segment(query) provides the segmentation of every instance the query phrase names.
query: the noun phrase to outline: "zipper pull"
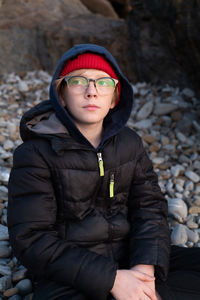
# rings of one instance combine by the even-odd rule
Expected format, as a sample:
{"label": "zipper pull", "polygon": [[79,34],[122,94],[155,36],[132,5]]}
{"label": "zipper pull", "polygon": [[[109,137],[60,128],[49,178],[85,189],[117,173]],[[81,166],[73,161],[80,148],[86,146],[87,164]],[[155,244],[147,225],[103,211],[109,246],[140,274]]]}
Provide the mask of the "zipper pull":
{"label": "zipper pull", "polygon": [[98,152],[100,153],[97,153],[99,166],[100,174],[100,176],[104,176],[104,168],[103,164],[102,153]]}
{"label": "zipper pull", "polygon": [[109,190],[110,194],[110,198],[113,198],[114,196],[114,174],[111,174],[110,179]]}

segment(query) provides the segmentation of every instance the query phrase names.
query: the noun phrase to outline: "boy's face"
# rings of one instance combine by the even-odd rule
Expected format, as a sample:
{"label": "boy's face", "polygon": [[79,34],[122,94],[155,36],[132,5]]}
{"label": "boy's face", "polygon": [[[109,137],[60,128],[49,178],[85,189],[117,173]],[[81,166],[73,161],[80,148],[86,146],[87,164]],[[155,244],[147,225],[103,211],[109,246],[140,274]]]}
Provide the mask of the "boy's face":
{"label": "boy's face", "polygon": [[[61,96],[60,95],[62,105],[67,107],[68,110],[72,116],[76,125],[80,128],[82,126],[89,126],[93,124],[98,124],[102,126],[104,118],[108,114],[109,110],[115,106],[113,99],[114,95],[114,90],[112,94],[106,95],[99,95],[94,85],[94,82],[90,82],[88,86],[83,93],[79,94],[74,93],[73,89],[71,89],[66,85]],[[71,72],[69,76],[83,76],[89,79],[97,79],[103,77],[110,77],[108,74],[100,70],[92,69],[82,69]]]}

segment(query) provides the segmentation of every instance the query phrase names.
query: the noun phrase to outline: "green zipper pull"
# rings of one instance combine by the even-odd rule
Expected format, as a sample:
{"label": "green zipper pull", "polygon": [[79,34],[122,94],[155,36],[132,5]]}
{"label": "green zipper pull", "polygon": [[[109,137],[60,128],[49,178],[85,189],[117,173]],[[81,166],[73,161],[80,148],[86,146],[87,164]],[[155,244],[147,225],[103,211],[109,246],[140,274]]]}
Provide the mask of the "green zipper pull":
{"label": "green zipper pull", "polygon": [[104,168],[103,164],[102,153],[98,152],[100,153],[97,153],[99,166],[100,174],[100,176],[104,176]]}
{"label": "green zipper pull", "polygon": [[110,197],[111,198],[115,197],[114,196],[114,174],[111,174],[109,187]]}

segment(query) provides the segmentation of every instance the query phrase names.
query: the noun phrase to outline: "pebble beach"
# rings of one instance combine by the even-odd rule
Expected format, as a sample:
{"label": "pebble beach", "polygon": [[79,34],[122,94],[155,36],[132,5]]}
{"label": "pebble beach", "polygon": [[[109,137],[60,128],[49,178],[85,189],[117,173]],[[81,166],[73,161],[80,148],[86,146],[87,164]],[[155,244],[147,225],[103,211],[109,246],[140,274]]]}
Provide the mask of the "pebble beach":
{"label": "pebble beach", "polygon": [[[171,236],[171,244],[183,247],[200,247],[200,100],[196,96],[194,91],[187,87],[183,89],[167,85],[161,86],[155,86],[144,82],[133,85],[135,99],[132,113],[127,125],[138,133],[142,137],[145,148],[153,163],[154,169],[158,176],[159,184],[168,204],[168,219]],[[32,282],[28,276],[26,268],[22,266],[12,252],[9,240],[7,225],[7,205],[8,191],[7,186],[12,165],[12,155],[16,147],[22,143],[19,133],[19,125],[22,115],[30,108],[44,100],[48,99],[49,86],[51,79],[51,75],[43,71],[34,71],[19,75],[15,73],[8,74],[0,78],[0,203],[0,299],[19,300],[31,300],[33,295],[32,290]]]}

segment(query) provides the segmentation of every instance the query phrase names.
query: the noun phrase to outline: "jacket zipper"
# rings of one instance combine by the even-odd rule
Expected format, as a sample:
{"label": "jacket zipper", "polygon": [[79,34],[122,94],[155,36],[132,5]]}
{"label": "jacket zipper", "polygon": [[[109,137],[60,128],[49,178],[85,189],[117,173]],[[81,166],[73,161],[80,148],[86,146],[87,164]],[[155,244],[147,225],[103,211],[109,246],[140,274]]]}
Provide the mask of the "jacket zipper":
{"label": "jacket zipper", "polygon": [[109,191],[110,197],[111,198],[115,197],[114,196],[114,173],[112,173],[110,177]]}
{"label": "jacket zipper", "polygon": [[102,153],[100,152],[97,153],[98,158],[98,162],[99,166],[100,176],[104,176],[104,168],[103,164]]}

